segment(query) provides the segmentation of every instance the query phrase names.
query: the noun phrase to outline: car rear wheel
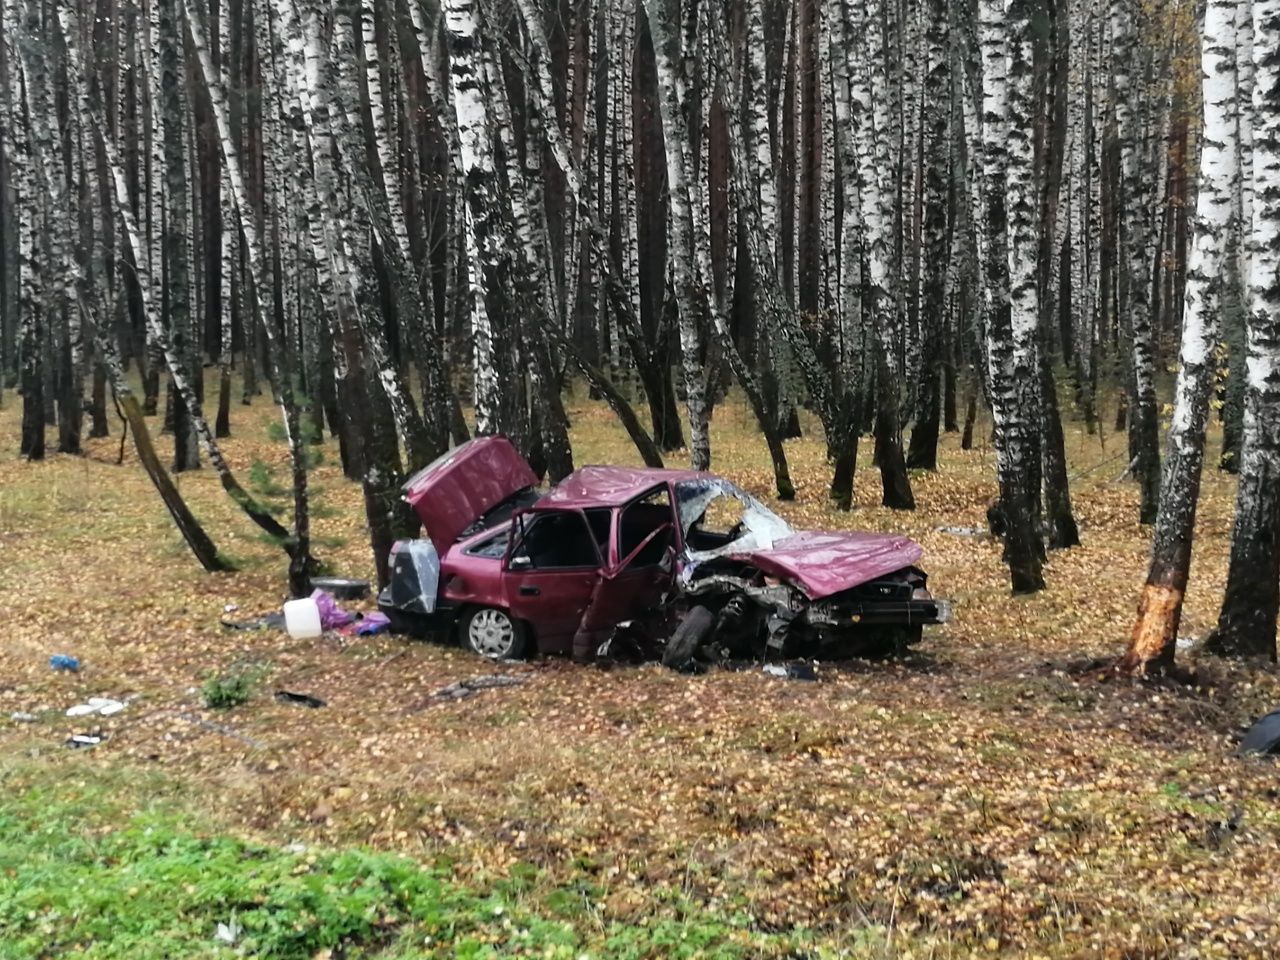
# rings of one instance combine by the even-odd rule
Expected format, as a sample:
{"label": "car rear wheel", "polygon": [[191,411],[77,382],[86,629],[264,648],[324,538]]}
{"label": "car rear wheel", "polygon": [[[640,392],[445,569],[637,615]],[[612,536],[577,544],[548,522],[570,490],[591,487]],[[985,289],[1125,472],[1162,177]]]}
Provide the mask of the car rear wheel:
{"label": "car rear wheel", "polygon": [[707,607],[699,605],[690,609],[681,621],[666,644],[662,658],[663,665],[682,672],[693,670],[697,667],[696,655],[700,647],[710,636],[715,618]]}
{"label": "car rear wheel", "polygon": [[474,652],[485,657],[498,660],[524,658],[527,646],[527,633],[524,624],[504,609],[492,607],[478,607],[472,609],[465,617],[460,626],[462,639],[465,645]]}

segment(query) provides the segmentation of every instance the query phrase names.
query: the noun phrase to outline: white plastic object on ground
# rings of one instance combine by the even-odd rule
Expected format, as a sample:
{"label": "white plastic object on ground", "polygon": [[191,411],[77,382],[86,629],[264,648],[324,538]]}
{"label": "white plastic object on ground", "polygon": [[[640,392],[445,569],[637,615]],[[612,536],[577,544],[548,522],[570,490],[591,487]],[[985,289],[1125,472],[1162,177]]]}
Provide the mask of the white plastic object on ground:
{"label": "white plastic object on ground", "polygon": [[127,706],[124,702],[110,698],[100,697],[90,697],[86,702],[75,705],[66,711],[66,717],[77,717],[93,715],[109,716],[120,712]]}
{"label": "white plastic object on ground", "polygon": [[322,633],[320,613],[315,600],[309,597],[288,601],[283,606],[286,628],[291,638],[301,640],[321,637]]}

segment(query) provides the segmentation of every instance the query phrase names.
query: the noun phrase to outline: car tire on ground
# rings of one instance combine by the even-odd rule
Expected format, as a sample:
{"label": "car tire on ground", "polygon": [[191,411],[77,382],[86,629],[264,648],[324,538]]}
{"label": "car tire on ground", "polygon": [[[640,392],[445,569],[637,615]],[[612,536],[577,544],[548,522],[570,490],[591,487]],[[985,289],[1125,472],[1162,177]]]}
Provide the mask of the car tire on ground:
{"label": "car tire on ground", "polygon": [[707,607],[699,605],[690,609],[678,625],[666,644],[662,658],[663,665],[682,672],[689,670],[696,664],[696,654],[704,642],[709,638],[714,622],[714,615]]}
{"label": "car tire on ground", "polygon": [[523,659],[526,653],[528,641],[527,630],[523,622],[511,616],[509,610],[493,607],[473,607],[465,614],[459,625],[462,644],[478,655],[497,660]]}

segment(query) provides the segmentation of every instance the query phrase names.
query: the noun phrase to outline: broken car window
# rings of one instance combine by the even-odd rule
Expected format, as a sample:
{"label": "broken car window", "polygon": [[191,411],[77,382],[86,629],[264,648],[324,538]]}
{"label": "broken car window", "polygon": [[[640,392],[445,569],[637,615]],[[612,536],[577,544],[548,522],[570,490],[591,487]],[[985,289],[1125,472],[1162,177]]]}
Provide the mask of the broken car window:
{"label": "broken car window", "polygon": [[505,554],[510,538],[510,528],[506,528],[491,537],[487,537],[471,547],[466,551],[469,555],[492,559],[501,559]]}
{"label": "broken car window", "polygon": [[593,568],[599,565],[594,538],[582,514],[575,511],[548,511],[524,516],[524,534],[512,557],[528,557],[534,569],[579,568]]}
{"label": "broken car window", "polygon": [[790,525],[749,494],[722,478],[699,478],[676,483],[677,507],[688,553],[692,559],[699,560],[739,550],[769,549],[775,541],[791,536],[794,532]]}

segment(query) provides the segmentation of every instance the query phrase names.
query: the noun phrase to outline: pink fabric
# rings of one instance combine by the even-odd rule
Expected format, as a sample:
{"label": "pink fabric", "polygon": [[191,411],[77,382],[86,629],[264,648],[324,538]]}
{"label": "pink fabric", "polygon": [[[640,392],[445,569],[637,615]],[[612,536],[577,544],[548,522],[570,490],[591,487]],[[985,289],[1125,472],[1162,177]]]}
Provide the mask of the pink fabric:
{"label": "pink fabric", "polygon": [[356,615],[347,611],[340,607],[334,597],[324,590],[315,589],[310,597],[315,601],[319,611],[322,629],[331,630],[345,626],[357,619]]}

